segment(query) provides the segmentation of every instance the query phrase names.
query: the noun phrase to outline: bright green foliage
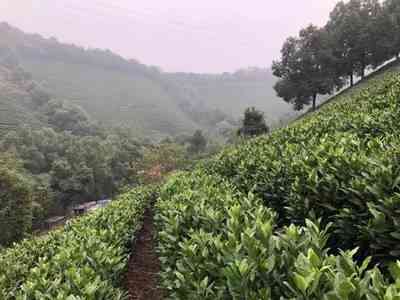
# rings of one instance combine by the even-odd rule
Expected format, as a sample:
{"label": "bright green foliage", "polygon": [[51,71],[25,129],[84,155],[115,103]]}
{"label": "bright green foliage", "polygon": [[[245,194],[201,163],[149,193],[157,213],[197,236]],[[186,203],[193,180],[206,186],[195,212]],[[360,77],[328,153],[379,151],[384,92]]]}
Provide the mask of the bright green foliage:
{"label": "bright green foliage", "polygon": [[245,192],[252,191],[264,199],[265,204],[277,212],[279,224],[297,223],[302,225],[312,211],[325,222],[332,222],[336,234],[332,238],[331,247],[345,249],[360,247],[362,256],[372,255],[377,258],[400,257],[398,226],[400,220],[399,211],[400,175],[400,125],[399,121],[400,115],[400,76],[394,75],[384,79],[370,82],[367,88],[324,107],[318,114],[313,114],[297,122],[291,126],[274,132],[270,136],[256,139],[236,148],[226,150],[216,157],[205,169],[231,179],[240,190]]}
{"label": "bright green foliage", "polygon": [[44,237],[30,240],[25,240],[13,247],[0,253],[0,299],[123,299],[124,293],[119,288],[122,274],[125,270],[132,240],[137,229],[140,228],[141,218],[153,195],[153,188],[139,188],[123,194],[106,208],[97,211],[91,214],[70,222],[63,229],[55,231]]}
{"label": "bright green foliage", "polygon": [[303,300],[384,299],[398,299],[400,288],[399,264],[392,265],[393,278],[399,280],[392,285],[385,279],[377,268],[367,270],[371,259],[366,259],[359,267],[352,258],[357,250],[344,252],[337,256],[329,255],[326,243],[328,239],[327,230],[320,230],[318,224],[307,220],[304,227],[292,225],[278,229],[275,225],[275,214],[269,209],[262,206],[260,201],[251,194],[247,196],[237,191],[233,186],[217,176],[209,176],[201,172],[190,174],[180,174],[170,179],[162,189],[157,206],[158,211],[157,222],[159,230],[159,250],[162,266],[161,283],[168,292],[170,299],[295,299]]}

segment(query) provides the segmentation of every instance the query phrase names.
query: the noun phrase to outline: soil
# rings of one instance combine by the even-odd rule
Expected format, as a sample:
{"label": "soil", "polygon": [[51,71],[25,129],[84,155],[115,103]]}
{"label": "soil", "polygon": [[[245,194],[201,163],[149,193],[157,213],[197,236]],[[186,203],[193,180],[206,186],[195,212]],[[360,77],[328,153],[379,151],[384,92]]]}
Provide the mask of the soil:
{"label": "soil", "polygon": [[155,231],[153,223],[153,215],[151,209],[148,209],[144,215],[143,225],[140,231],[136,235],[136,241],[133,246],[132,253],[129,261],[127,277],[127,286],[129,293],[129,300],[159,300],[163,299],[161,290],[158,287],[158,276],[160,269],[160,263],[155,248],[156,243],[155,236]]}

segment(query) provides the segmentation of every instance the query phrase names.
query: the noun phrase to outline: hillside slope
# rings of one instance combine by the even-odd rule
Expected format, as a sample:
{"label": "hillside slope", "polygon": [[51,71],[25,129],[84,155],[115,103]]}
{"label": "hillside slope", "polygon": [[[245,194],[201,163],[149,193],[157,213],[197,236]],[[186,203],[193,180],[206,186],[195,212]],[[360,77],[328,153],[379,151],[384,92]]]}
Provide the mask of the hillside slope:
{"label": "hillside slope", "polygon": [[289,106],[276,97],[272,87],[275,81],[269,71],[246,70],[231,74],[214,75],[200,74],[172,74],[161,72],[157,68],[144,65],[134,60],[127,60],[107,50],[88,49],[60,43],[55,38],[45,39],[38,35],[27,34],[4,23],[0,23],[0,48],[10,48],[26,70],[57,98],[70,101],[81,106],[94,118],[106,124],[123,124],[134,128],[146,135],[173,135],[186,132],[190,133],[199,128],[207,130],[213,129],[217,123],[227,121],[231,123],[241,115],[246,107],[253,106],[265,111],[267,119],[275,120],[291,110]]}
{"label": "hillside slope", "polygon": [[35,94],[37,91],[37,86],[34,81],[31,80],[30,74],[24,71],[17,63],[10,61],[6,54],[2,53],[0,56],[0,129],[3,131],[23,124],[27,124],[33,127],[38,127],[43,125],[35,112]]}
{"label": "hillside slope", "polygon": [[[82,218],[78,218],[64,228],[41,239],[25,240],[0,254],[0,289],[4,299],[14,299],[16,294],[20,297],[39,297],[51,293],[68,297],[122,299],[125,292],[118,287],[127,263],[127,246],[133,241],[147,242],[138,230],[145,209],[156,199],[154,220],[158,239],[157,251],[161,265],[160,286],[171,299],[306,299],[310,300],[331,299],[397,299],[400,294],[400,134],[400,74],[395,66],[383,75],[366,81],[356,89],[347,91],[316,112],[272,133],[226,149],[213,158],[200,164],[192,171],[173,174],[160,187],[152,186],[132,190],[104,209]],[[132,289],[139,294],[144,282]]]}
{"label": "hillside slope", "polygon": [[209,107],[213,107],[223,111],[236,118],[240,118],[246,108],[253,106],[264,112],[268,123],[276,122],[286,114],[292,111],[291,106],[278,97],[273,87],[277,79],[272,75],[271,70],[267,69],[253,68],[246,68],[233,73],[225,73],[220,75],[176,73],[167,75],[171,81],[178,87],[182,97],[191,103],[195,103]]}
{"label": "hillside slope", "polygon": [[396,65],[335,98],[319,110],[269,135],[250,140],[238,146],[228,148],[209,161],[199,166],[194,172],[179,174],[170,178],[162,189],[157,208],[159,215],[156,219],[160,237],[159,246],[162,265],[161,283],[172,298],[185,299],[201,294],[204,299],[372,299],[393,299],[400,294],[398,283],[400,251],[400,135],[400,72]]}

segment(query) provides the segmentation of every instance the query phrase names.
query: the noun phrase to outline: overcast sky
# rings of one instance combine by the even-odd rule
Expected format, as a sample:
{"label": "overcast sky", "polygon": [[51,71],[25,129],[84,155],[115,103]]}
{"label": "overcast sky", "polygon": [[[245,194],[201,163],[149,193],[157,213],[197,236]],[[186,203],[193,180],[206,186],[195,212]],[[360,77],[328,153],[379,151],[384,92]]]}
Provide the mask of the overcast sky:
{"label": "overcast sky", "polygon": [[281,45],[287,37],[298,33],[299,29],[311,23],[322,26],[326,22],[329,14],[337,0],[121,0],[0,0],[0,21],[5,21],[27,32],[39,33],[46,37],[55,36],[61,41],[88,47],[107,48],[127,58],[134,58],[145,64],[159,66],[166,71],[207,72],[216,72],[233,71],[239,68],[250,66],[269,67],[273,59],[278,58]]}

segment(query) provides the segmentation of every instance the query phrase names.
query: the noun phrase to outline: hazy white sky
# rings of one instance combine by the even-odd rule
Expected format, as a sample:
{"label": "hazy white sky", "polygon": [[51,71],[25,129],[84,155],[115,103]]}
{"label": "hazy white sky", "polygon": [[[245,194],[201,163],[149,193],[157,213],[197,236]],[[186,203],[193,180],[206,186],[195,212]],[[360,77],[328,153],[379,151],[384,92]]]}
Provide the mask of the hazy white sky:
{"label": "hazy white sky", "polygon": [[281,45],[288,36],[297,34],[300,29],[310,23],[321,25],[325,24],[329,14],[337,0],[176,0],[0,0],[0,21],[5,21],[27,32],[42,34],[46,37],[55,36],[62,42],[72,43],[87,47],[106,48],[116,52],[127,58],[134,58],[145,64],[160,66],[164,71],[215,72],[232,71],[242,67],[252,66],[269,67],[273,59],[278,58]]}

